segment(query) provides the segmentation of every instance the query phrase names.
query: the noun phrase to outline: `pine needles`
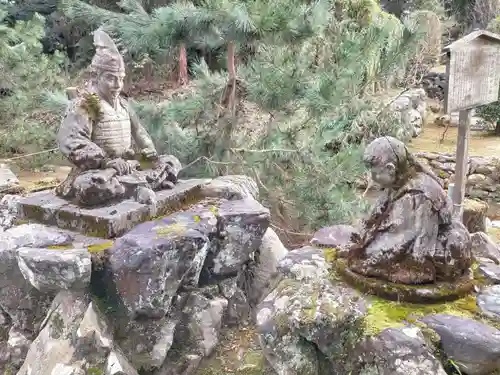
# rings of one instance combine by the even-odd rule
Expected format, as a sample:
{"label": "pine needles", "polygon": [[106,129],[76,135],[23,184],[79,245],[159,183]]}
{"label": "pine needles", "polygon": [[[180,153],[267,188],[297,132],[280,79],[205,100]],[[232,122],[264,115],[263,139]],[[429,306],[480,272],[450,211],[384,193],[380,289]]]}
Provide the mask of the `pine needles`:
{"label": "pine needles", "polygon": [[110,14],[104,11],[70,1],[67,14],[100,22],[117,38],[132,57],[147,54],[158,62],[170,50],[178,51],[179,62],[184,64],[182,48],[218,53],[226,62],[221,70],[211,70],[203,59],[190,67],[195,89],[188,97],[157,104],[147,103],[134,103],[134,108],[157,142],[159,151],[176,154],[186,167],[182,172],[184,178],[203,175],[244,174],[252,176],[259,183],[265,203],[271,208],[278,227],[286,226],[292,232],[305,232],[334,223],[351,222],[365,206],[356,191],[356,181],[365,172],[360,158],[364,143],[381,134],[392,134],[398,127],[397,120],[385,112],[380,101],[363,94],[370,85],[383,80],[396,68],[402,68],[414,50],[416,35],[408,30],[397,20],[386,15],[372,0],[354,1],[317,0],[310,2],[295,0],[262,0],[244,1],[210,0],[177,3],[156,9],[149,15],[135,0],[124,0],[119,4],[125,12]]}

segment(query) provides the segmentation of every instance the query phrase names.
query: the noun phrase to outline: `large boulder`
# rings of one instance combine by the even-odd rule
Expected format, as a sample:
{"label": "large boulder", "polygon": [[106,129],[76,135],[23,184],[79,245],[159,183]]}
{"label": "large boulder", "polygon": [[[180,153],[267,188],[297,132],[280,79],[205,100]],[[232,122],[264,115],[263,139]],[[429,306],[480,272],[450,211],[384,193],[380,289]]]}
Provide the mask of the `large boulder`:
{"label": "large boulder", "polygon": [[484,232],[479,231],[471,234],[472,249],[472,253],[476,261],[489,260],[497,264],[500,264],[500,250],[497,244]]}
{"label": "large boulder", "polygon": [[[366,310],[366,302],[355,290],[341,283],[332,283],[327,276],[328,266],[322,257],[322,250],[310,248],[293,250],[280,262],[279,270],[283,276],[275,288],[258,306],[257,319],[257,327],[260,341],[267,359],[276,371],[283,374],[318,374],[325,361],[329,361],[334,367],[340,370],[344,368],[348,355],[363,337],[364,317]],[[316,268],[317,272],[313,272],[312,268]]]}
{"label": "large boulder", "polygon": [[240,175],[228,175],[226,176],[222,176],[214,179],[202,186],[201,192],[204,197],[217,197],[232,200],[250,198],[258,199],[259,193],[258,187],[255,181],[248,176]]}
{"label": "large boulder", "polygon": [[261,245],[259,249],[258,254],[252,267],[249,271],[250,282],[247,293],[248,293],[249,301],[252,306],[256,306],[269,292],[268,288],[272,275],[276,272],[279,263],[288,253],[288,251],[272,228],[268,228],[262,239]]}
{"label": "large boulder", "polygon": [[12,227],[15,223],[15,221],[18,210],[17,204],[21,197],[17,195],[4,195],[0,200],[0,233]]}
{"label": "large boulder", "polygon": [[17,374],[22,375],[89,374],[122,375],[138,375],[135,370],[120,353],[119,349],[115,346],[105,321],[101,318],[101,314],[92,303],[89,295],[83,291],[77,292],[61,291],[55,298],[42,328],[38,336],[31,345],[24,363]]}
{"label": "large boulder", "polygon": [[265,208],[256,201],[248,198],[243,200],[229,201],[224,202],[218,207],[217,222],[219,233],[216,246],[211,248],[209,256],[209,260],[210,274],[216,277],[235,275],[241,267],[244,264],[250,260],[261,245],[262,239],[269,225],[269,210]]}
{"label": "large boulder", "polygon": [[357,347],[356,352],[357,357],[355,363],[357,373],[365,374],[388,375],[447,375],[440,361],[432,354],[433,348],[427,344],[421,331],[417,326],[409,326],[401,328],[391,328],[383,330],[380,334],[372,337],[368,337],[364,342]]}
{"label": "large boulder", "polygon": [[[195,212],[190,215],[175,215],[156,221],[141,224],[115,242],[114,246],[109,251],[108,268],[103,283],[108,286],[109,300],[117,300],[117,306],[123,309],[120,314],[132,319],[142,316],[153,318],[162,318],[169,310],[173,298],[184,279],[191,274],[199,274],[208,250],[209,242],[207,235],[191,227],[200,225],[194,220]],[[202,258],[199,262],[194,263],[198,256]],[[210,221],[210,216],[206,218],[207,226]],[[181,220],[190,218],[189,222]]]}
{"label": "large boulder", "polygon": [[494,285],[483,288],[477,297],[477,304],[482,313],[487,316],[499,322],[500,322],[500,285]]}
{"label": "large boulder", "polygon": [[219,333],[222,323],[222,319],[228,303],[224,298],[218,297],[209,298],[200,293],[195,292],[189,295],[183,308],[180,321],[175,330],[174,343],[163,365],[158,371],[158,375],[186,375],[195,371],[203,358],[211,355],[219,341]]}
{"label": "large boulder", "polygon": [[58,291],[62,289],[84,289],[89,286],[91,277],[91,256],[87,249],[75,249],[55,250],[44,248],[21,248],[17,250],[17,258],[19,267],[24,277],[39,291],[44,292]]}
{"label": "large boulder", "polygon": [[173,299],[181,285],[195,287],[202,283],[206,284],[227,277],[235,277],[244,264],[251,259],[252,254],[258,249],[269,222],[269,211],[252,199],[230,201],[224,200],[214,204],[202,203],[186,211],[171,215],[162,219],[141,224],[125,235],[118,239],[109,251],[109,256],[102,283],[108,286],[108,299],[115,301],[123,316],[134,319],[140,316],[155,318],[163,318],[169,310]]}
{"label": "large boulder", "polygon": [[500,367],[500,331],[490,326],[473,320],[450,315],[439,314],[423,318],[422,322],[436,332],[439,336],[441,341],[440,345],[446,357],[454,362],[459,367],[460,371],[469,375],[486,375],[491,374]]}
{"label": "large boulder", "polygon": [[5,164],[1,163],[0,166],[0,197],[5,194],[16,193],[22,191],[22,189],[19,184],[19,180],[9,167]]}
{"label": "large boulder", "polygon": [[18,264],[17,249],[29,247],[44,248],[56,246],[66,246],[71,244],[73,240],[72,236],[56,229],[36,224],[25,224],[11,228],[0,234],[0,308],[11,318],[14,325],[22,330],[33,332],[44,317],[50,303],[55,294],[51,292],[45,293],[36,289],[24,275]]}
{"label": "large boulder", "polygon": [[476,200],[470,199],[465,199],[463,203],[463,222],[465,226],[466,226],[470,233],[481,232],[486,232],[486,222],[487,214],[489,207],[487,203],[483,201]]}

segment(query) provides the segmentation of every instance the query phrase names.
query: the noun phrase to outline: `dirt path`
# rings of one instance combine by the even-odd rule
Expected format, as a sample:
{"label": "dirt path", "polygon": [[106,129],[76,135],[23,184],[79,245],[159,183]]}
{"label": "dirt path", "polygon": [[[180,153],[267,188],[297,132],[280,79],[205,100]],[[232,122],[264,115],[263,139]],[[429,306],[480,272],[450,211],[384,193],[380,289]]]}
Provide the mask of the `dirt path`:
{"label": "dirt path", "polygon": [[[437,152],[446,152],[455,153],[456,149],[457,132],[457,128],[449,127],[446,133],[443,143],[440,143],[445,128],[433,124],[429,124],[424,127],[422,134],[411,142],[409,146],[410,150],[414,152],[418,151]],[[474,156],[495,156],[500,157],[500,137],[494,136],[486,132],[480,131],[471,131],[469,143],[469,155]]]}

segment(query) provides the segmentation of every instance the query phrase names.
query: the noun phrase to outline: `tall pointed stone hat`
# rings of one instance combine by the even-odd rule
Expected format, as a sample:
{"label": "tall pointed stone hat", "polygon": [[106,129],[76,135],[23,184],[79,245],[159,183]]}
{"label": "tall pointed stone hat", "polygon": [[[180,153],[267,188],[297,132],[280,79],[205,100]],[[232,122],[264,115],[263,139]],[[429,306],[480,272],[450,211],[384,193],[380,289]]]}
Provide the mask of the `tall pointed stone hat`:
{"label": "tall pointed stone hat", "polygon": [[120,73],[125,72],[125,64],[123,58],[115,44],[109,35],[101,29],[97,29],[94,33],[94,44],[96,48],[96,52],[91,63],[91,68],[98,72],[105,71]]}

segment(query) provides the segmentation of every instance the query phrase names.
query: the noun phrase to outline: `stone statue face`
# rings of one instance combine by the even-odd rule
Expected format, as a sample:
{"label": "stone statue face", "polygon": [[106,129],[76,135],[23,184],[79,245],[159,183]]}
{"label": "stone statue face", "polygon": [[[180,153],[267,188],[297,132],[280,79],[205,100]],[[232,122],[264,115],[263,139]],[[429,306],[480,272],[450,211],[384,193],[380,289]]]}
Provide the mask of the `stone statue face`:
{"label": "stone statue face", "polygon": [[393,163],[386,163],[382,164],[375,164],[370,166],[371,177],[373,181],[381,186],[381,187],[386,188],[393,186],[396,181],[396,169]]}
{"label": "stone statue face", "polygon": [[100,93],[104,95],[107,98],[113,100],[117,99],[120,93],[123,88],[123,82],[125,75],[123,72],[117,72],[103,71],[98,74],[97,81],[97,87]]}

